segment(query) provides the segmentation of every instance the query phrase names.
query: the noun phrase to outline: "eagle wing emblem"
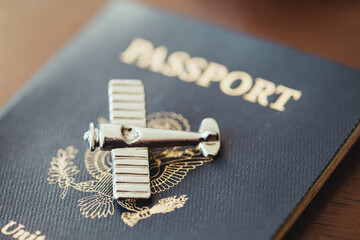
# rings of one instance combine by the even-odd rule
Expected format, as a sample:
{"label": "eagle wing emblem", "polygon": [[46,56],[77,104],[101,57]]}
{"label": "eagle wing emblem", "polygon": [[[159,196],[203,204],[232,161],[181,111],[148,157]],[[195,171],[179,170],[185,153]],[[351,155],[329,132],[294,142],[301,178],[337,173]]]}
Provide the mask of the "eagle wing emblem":
{"label": "eagle wing emblem", "polygon": [[155,150],[154,152],[150,152],[150,160],[151,182],[150,182],[152,194],[159,193],[168,189],[175,186],[182,181],[189,171],[195,169],[195,168],[204,164],[204,162],[209,162],[213,159],[208,157],[203,157],[199,149],[193,148],[192,149],[179,147],[175,147],[171,149],[159,150]]}
{"label": "eagle wing emblem", "polygon": [[85,166],[89,174],[96,179],[101,179],[105,175],[111,172],[111,160],[109,152],[99,151],[92,152],[87,149],[85,153],[84,160]]}

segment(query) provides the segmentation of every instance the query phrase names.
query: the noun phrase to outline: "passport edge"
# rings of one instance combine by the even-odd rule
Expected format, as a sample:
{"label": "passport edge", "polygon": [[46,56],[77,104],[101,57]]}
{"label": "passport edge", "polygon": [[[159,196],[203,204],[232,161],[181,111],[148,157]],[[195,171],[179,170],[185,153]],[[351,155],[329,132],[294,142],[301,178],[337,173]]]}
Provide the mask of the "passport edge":
{"label": "passport edge", "polygon": [[338,166],[352,147],[360,137],[360,120],[359,120],[332,158],[331,160],[322,172],[311,186],[307,192],[296,206],[291,212],[283,223],[272,237],[275,240],[282,239],[296,221],[311,202],[316,195],[326,182],[334,171]]}

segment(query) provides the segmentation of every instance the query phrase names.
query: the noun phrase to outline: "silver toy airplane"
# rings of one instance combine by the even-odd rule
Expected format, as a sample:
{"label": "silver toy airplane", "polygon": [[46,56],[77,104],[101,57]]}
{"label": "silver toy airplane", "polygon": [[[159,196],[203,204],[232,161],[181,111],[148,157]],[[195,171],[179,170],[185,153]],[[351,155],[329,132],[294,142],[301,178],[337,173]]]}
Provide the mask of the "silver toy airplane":
{"label": "silver toy airplane", "polygon": [[148,148],[175,146],[198,146],[204,156],[215,156],[218,152],[220,148],[220,134],[217,122],[211,118],[207,118],[202,121],[198,132],[193,132],[147,128],[146,123],[145,96],[144,86],[141,80],[129,80],[110,80],[109,87],[110,123],[100,124],[96,129],[93,123],[90,123],[89,129],[84,135],[84,140],[88,142],[89,150],[93,151],[98,147],[104,151],[111,151],[112,161],[113,167],[112,171],[113,177],[113,194],[115,199],[124,198],[150,198],[150,180]]}

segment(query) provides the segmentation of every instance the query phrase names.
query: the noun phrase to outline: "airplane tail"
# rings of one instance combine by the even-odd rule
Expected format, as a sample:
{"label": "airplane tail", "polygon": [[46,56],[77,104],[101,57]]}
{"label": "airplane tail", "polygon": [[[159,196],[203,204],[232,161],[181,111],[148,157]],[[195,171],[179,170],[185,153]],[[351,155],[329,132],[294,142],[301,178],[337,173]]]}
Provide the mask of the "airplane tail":
{"label": "airplane tail", "polygon": [[220,132],[219,127],[216,121],[212,118],[206,118],[202,120],[202,121],[199,128],[199,132],[203,132],[208,131],[216,132],[218,135],[218,139],[213,141],[205,142],[201,142],[199,145],[200,148],[202,153],[205,157],[210,156],[214,156],[219,152],[220,146]]}

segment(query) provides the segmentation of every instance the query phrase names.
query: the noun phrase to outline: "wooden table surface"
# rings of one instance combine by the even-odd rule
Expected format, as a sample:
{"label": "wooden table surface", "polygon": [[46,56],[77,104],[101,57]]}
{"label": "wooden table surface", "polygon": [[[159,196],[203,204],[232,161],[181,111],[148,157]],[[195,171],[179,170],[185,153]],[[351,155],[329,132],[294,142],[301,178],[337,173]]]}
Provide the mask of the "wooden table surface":
{"label": "wooden table surface", "polygon": [[[262,1],[224,0],[219,1],[211,0],[145,0],[150,4],[187,16],[208,21],[221,26],[250,33],[263,38],[280,43],[360,69],[360,1],[342,1],[338,0],[324,1],[297,1],[275,0]],[[106,0],[0,0],[0,107],[4,105],[24,84],[101,6]],[[284,239],[360,239],[360,141],[358,141],[306,210],[289,231]]]}

